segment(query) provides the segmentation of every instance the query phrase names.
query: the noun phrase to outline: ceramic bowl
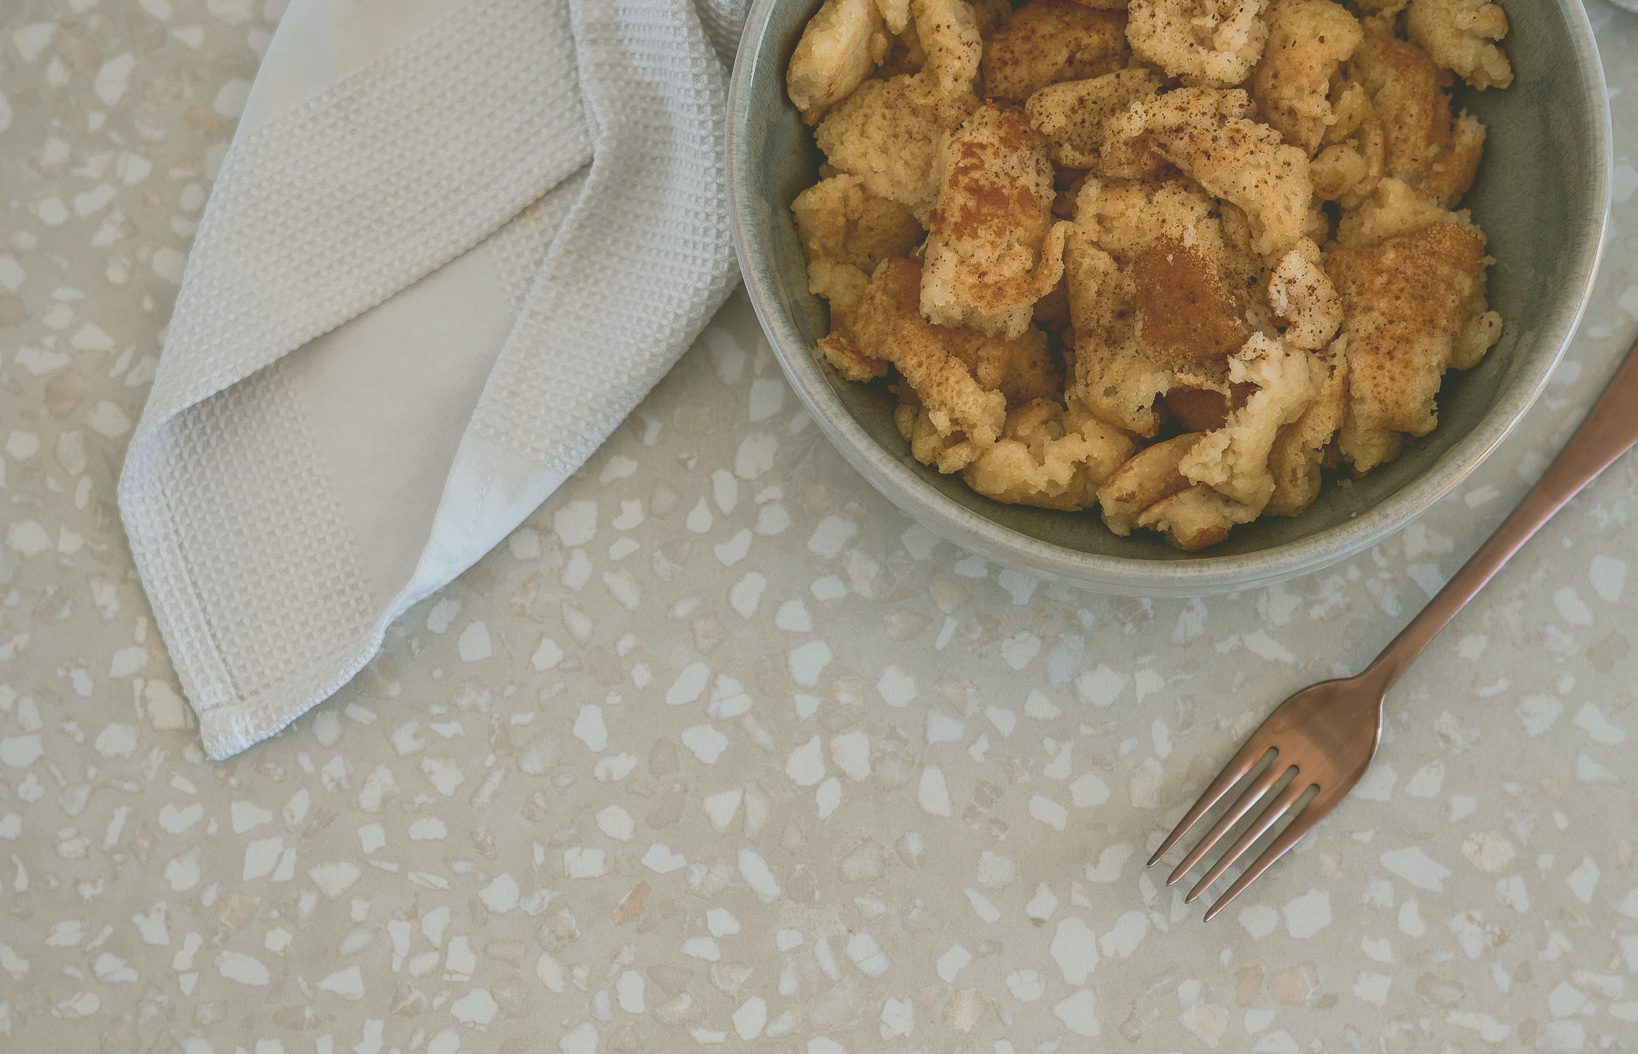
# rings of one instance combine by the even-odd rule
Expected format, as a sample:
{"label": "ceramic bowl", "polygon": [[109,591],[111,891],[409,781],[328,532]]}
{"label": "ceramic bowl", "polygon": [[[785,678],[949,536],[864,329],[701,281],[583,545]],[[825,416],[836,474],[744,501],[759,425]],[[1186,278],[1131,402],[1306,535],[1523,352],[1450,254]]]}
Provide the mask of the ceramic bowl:
{"label": "ceramic bowl", "polygon": [[894,505],[947,539],[1011,568],[1101,592],[1156,596],[1193,596],[1264,585],[1326,567],[1383,540],[1445,496],[1491,454],[1536,399],[1572,336],[1591,289],[1609,204],[1612,158],[1609,106],[1593,37],[1580,0],[1510,0],[1508,48],[1517,76],[1507,92],[1458,89],[1456,103],[1478,115],[1490,128],[1484,165],[1466,204],[1487,233],[1495,265],[1490,273],[1489,302],[1504,317],[1504,335],[1477,369],[1447,375],[1440,397],[1440,425],[1430,436],[1411,442],[1398,460],[1347,486],[1328,484],[1315,505],[1297,518],[1267,519],[1236,529],[1226,542],[1201,554],[1184,554],[1144,531],[1124,539],[1109,533],[1093,512],[1065,513],[996,503],[914,461],[892,422],[893,399],[883,386],[846,383],[815,355],[814,345],[828,331],[826,306],[807,291],[805,260],[788,204],[817,178],[818,151],[783,90],[785,65],[818,0],[754,0],[729,86],[729,200],[735,243],[750,299],[792,387],[841,454]]}

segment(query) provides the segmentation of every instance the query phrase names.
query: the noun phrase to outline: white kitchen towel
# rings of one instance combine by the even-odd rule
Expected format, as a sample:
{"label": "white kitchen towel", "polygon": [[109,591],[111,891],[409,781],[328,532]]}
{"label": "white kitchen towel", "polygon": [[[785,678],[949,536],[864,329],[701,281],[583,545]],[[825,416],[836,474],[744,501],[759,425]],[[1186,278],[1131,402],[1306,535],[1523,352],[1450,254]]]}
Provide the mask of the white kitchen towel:
{"label": "white kitchen towel", "polygon": [[292,0],[270,44],[196,236],[150,397],[123,466],[118,501],[137,566],[208,755],[223,759],[272,734],[346,683],[376,652],[388,623],[491,549],[586,459],[670,367],[729,293],[735,272],[727,225],[724,178],[725,69],[746,0]]}

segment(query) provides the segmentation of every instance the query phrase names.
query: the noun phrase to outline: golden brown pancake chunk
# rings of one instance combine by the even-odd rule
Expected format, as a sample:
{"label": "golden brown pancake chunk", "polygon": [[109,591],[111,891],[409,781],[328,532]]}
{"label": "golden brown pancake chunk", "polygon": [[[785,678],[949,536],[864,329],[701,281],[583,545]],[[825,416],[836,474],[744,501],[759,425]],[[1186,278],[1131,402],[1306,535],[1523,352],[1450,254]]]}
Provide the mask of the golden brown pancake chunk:
{"label": "golden brown pancake chunk", "polygon": [[1134,55],[1189,84],[1226,87],[1244,83],[1261,56],[1268,36],[1268,24],[1260,17],[1266,0],[1130,0],[1128,36]]}
{"label": "golden brown pancake chunk", "polygon": [[1311,157],[1317,152],[1327,129],[1338,121],[1331,104],[1332,87],[1342,65],[1350,58],[1363,39],[1363,31],[1352,14],[1333,0],[1276,0],[1269,9],[1270,37],[1253,79],[1253,95],[1267,123],[1279,131],[1287,143],[1302,148]]}
{"label": "golden brown pancake chunk", "polygon": [[887,54],[888,42],[875,0],[826,0],[804,29],[787,68],[787,93],[807,124],[816,124],[828,110],[849,96]]}
{"label": "golden brown pancake chunk", "polygon": [[1154,402],[1174,384],[1173,373],[1144,352],[1137,340],[1133,285],[1130,274],[1110,255],[1076,229],[1066,245],[1065,266],[1070,315],[1075,341],[1075,376],[1069,392],[1103,420],[1140,436],[1155,436],[1161,422]]}
{"label": "golden brown pancake chunk", "polygon": [[[1044,332],[1032,327],[1013,339],[993,337],[970,327],[945,327],[928,322],[919,311],[921,268],[913,259],[890,259],[878,267],[854,315],[852,339],[860,354],[893,365],[913,392],[911,420],[921,415],[942,445],[937,459],[941,471],[956,471],[993,443],[1000,434],[1009,400],[1017,404],[1062,391],[1062,377]],[[953,453],[943,448],[954,445],[961,448]]]}
{"label": "golden brown pancake chunk", "polygon": [[912,26],[917,44],[916,72],[863,81],[823,119],[814,135],[831,168],[862,178],[869,193],[909,206],[921,218],[931,206],[937,183],[935,164],[939,144],[945,132],[955,128],[978,103],[974,88],[982,45],[972,7],[963,0],[911,0],[906,10],[914,16]]}
{"label": "golden brown pancake chunk", "polygon": [[1193,485],[1148,507],[1138,518],[1138,526],[1164,534],[1175,547],[1188,552],[1202,550],[1225,540],[1233,526],[1246,522],[1244,509],[1210,488],[1202,485]]}
{"label": "golden brown pancake chunk", "polygon": [[1025,106],[1031,125],[1047,139],[1053,160],[1066,167],[1091,169],[1096,166],[1107,120],[1141,98],[1154,95],[1164,82],[1160,76],[1148,68],[1132,67],[1089,79],[1065,81],[1041,88],[1029,97]]}
{"label": "golden brown pancake chunk", "polygon": [[1453,118],[1447,89],[1452,78],[1414,45],[1375,34],[1368,34],[1352,60],[1356,77],[1370,95],[1384,135],[1385,170],[1444,207],[1453,206],[1472,185],[1482,153],[1485,136],[1485,126],[1469,114]]}
{"label": "golden brown pancake chunk", "polygon": [[1370,195],[1382,178],[1386,167],[1386,140],[1382,124],[1369,91],[1356,80],[1343,80],[1330,96],[1331,122],[1325,129],[1321,147],[1309,165],[1317,201],[1337,201],[1349,209]]}
{"label": "golden brown pancake chunk", "polygon": [[921,401],[938,431],[945,437],[959,432],[980,447],[991,445],[1000,433],[1005,418],[1006,398],[1000,391],[986,390],[977,382],[961,357],[953,352],[951,342],[971,335],[953,334],[924,320],[917,308],[921,270],[913,260],[900,259],[884,262],[875,274],[858,307],[853,328],[856,345],[866,355],[892,364]]}
{"label": "golden brown pancake chunk", "polygon": [[972,489],[999,502],[1074,511],[1095,505],[1099,484],[1134,451],[1132,440],[1081,409],[1068,409],[1054,400],[1042,398],[1022,405],[1008,414],[1001,438],[964,469],[963,478]]}
{"label": "golden brown pancake chunk", "polygon": [[1291,346],[1308,350],[1321,349],[1331,342],[1342,322],[1342,304],[1333,284],[1324,270],[1321,249],[1310,239],[1305,239],[1279,260],[1268,279],[1268,304],[1277,322],[1284,326],[1282,339]]}
{"label": "golden brown pancake chunk", "polygon": [[818,341],[817,347],[824,358],[845,380],[862,382],[884,378],[887,374],[887,363],[866,354],[859,347],[849,332],[834,330]]}
{"label": "golden brown pancake chunk", "polygon": [[1188,552],[1218,543],[1236,526],[1258,519],[1278,490],[1275,469],[1290,470],[1283,462],[1274,462],[1274,453],[1287,430],[1307,416],[1324,378],[1324,367],[1305,352],[1256,333],[1229,361],[1229,380],[1236,392],[1244,392],[1220,427],[1185,435],[1145,448],[1107,478],[1099,491],[1104,521],[1115,534],[1129,534],[1133,528],[1154,529]]}
{"label": "golden brown pancake chunk", "polygon": [[1321,361],[1317,395],[1302,416],[1279,432],[1269,456],[1269,468],[1275,483],[1274,492],[1264,510],[1264,515],[1295,516],[1307,509],[1319,495],[1322,484],[1322,472],[1331,444],[1345,417],[1347,406],[1347,364],[1344,345],[1339,341],[1325,353]]}
{"label": "golden brown pancake chunk", "polygon": [[1308,353],[1257,333],[1229,361],[1230,384],[1254,386],[1254,390],[1242,405],[1232,411],[1223,427],[1204,434],[1179,464],[1179,471],[1193,483],[1204,484],[1243,508],[1243,517],[1234,522],[1247,522],[1259,515],[1274,493],[1275,483],[1269,467],[1269,456],[1280,430],[1298,419],[1309,406],[1317,390],[1316,365]]}
{"label": "golden brown pancake chunk", "polygon": [[1063,246],[1069,224],[1053,224],[1053,172],[1042,138],[1030,128],[1021,108],[988,104],[979,108],[942,146],[937,201],[929,217],[920,309],[931,322],[948,326],[968,325],[997,336],[1016,337],[1030,326],[1034,304],[1061,279]]}
{"label": "golden brown pancake chunk", "polygon": [[866,380],[884,376],[887,364],[861,352],[850,336],[853,315],[876,267],[885,259],[909,254],[922,239],[923,230],[905,206],[871,195],[856,177],[836,174],[801,193],[791,205],[808,260],[809,291],[828,300],[832,332],[818,343],[822,354],[848,380]]}
{"label": "golden brown pancake chunk", "polygon": [[904,205],[870,194],[858,177],[842,174],[824,180],[800,193],[791,206],[808,259],[809,291],[831,301],[833,328],[838,328],[836,313],[851,314],[877,265],[889,258],[908,255],[923,238],[922,228]]}
{"label": "golden brown pancake chunk", "polygon": [[1063,372],[1057,356],[1052,350],[1045,330],[1032,326],[1018,337],[1005,339],[982,335],[982,339],[956,345],[957,352],[983,387],[1001,391],[1010,405],[1045,398],[1058,397],[1063,390]]}
{"label": "golden brown pancake chunk", "polygon": [[907,87],[913,99],[934,110],[944,127],[953,127],[977,106],[976,86],[983,46],[976,14],[967,0],[912,0],[910,7],[914,20],[916,39],[923,56],[922,65]]}
{"label": "golden brown pancake chunk", "polygon": [[916,399],[912,391],[903,391],[894,413],[895,427],[907,444],[912,455],[917,461],[935,469],[942,474],[953,474],[961,471],[975,460],[988,447],[979,443],[958,428],[954,428],[946,421],[936,422],[933,413]]}
{"label": "golden brown pancake chunk", "polygon": [[1180,179],[1160,184],[1108,182],[1088,179],[1077,196],[1076,228],[1066,249],[1065,281],[1075,342],[1073,396],[1106,421],[1141,436],[1155,436],[1161,424],[1155,400],[1178,387],[1229,394],[1223,365],[1207,357],[1160,360],[1138,333],[1138,293],[1134,273],[1135,262],[1157,243],[1186,245],[1190,261],[1210,263],[1204,281],[1220,299],[1224,291],[1250,289],[1258,266],[1250,247],[1249,224],[1233,205],[1223,206]]}
{"label": "golden brown pancake chunk", "polygon": [[1315,401],[1324,375],[1322,366],[1307,353],[1256,333],[1228,362],[1229,381],[1235,391],[1250,393],[1231,408],[1222,426],[1148,447],[1106,480],[1099,492],[1106,524],[1118,535],[1140,526],[1164,533],[1173,544],[1190,551],[1222,541],[1233,527],[1258,518],[1277,491],[1273,454],[1283,433],[1303,418]]}
{"label": "golden brown pancake chunk", "polygon": [[1188,488],[1191,484],[1178,470],[1183,458],[1200,438],[1199,434],[1186,434],[1142,448],[1109,475],[1099,487],[1098,495],[1105,524],[1118,536],[1128,536],[1139,524],[1139,518],[1145,510],[1162,500]]}
{"label": "golden brown pancake chunk", "polygon": [[1508,18],[1501,6],[1488,0],[1411,0],[1406,13],[1405,27],[1409,36],[1437,65],[1454,72],[1476,89],[1508,88],[1513,80],[1513,71],[1507,55],[1499,45],[1509,28]]}
{"label": "golden brown pancake chunk", "polygon": [[1447,208],[1455,206],[1471,187],[1476,177],[1487,135],[1487,129],[1477,118],[1464,111],[1453,119],[1449,148],[1435,157],[1415,185],[1420,191]]}
{"label": "golden brown pancake chunk", "polygon": [[1443,222],[1360,249],[1338,248],[1329,254],[1328,269],[1344,302],[1343,332],[1348,366],[1349,410],[1339,437],[1340,452],[1360,474],[1398,456],[1404,435],[1424,436],[1437,425],[1435,400],[1444,372],[1459,361],[1472,366],[1499,335],[1499,319],[1485,308],[1484,297],[1484,242],[1479,232],[1464,224]]}
{"label": "golden brown pancake chunk", "polygon": [[1097,10],[1071,0],[1030,0],[993,34],[985,48],[981,69],[984,93],[990,99],[1021,103],[1041,88],[1060,81],[1092,78],[1124,66],[1127,50],[1125,19],[1119,11]]}
{"label": "golden brown pancake chunk", "polygon": [[888,79],[867,81],[821,122],[816,132],[816,140],[832,168],[859,178],[869,194],[905,205],[921,217],[931,208],[937,187],[935,163],[943,128],[936,113],[910,96],[911,75],[900,75]]}
{"label": "golden brown pancake chunk", "polygon": [[1359,205],[1344,212],[1338,225],[1336,243],[1346,248],[1362,248],[1401,234],[1411,233],[1440,222],[1469,223],[1466,212],[1453,212],[1441,207],[1400,180],[1391,177],[1382,180],[1374,194]]}
{"label": "golden brown pancake chunk", "polygon": [[1283,143],[1273,128],[1251,119],[1252,105],[1246,91],[1186,88],[1132,104],[1127,110],[1108,121],[1102,159],[1107,175],[1140,178],[1151,173],[1155,155],[1171,163],[1211,194],[1239,207],[1250,219],[1256,252],[1267,256],[1285,251],[1303,237],[1309,218],[1313,192],[1306,153]]}
{"label": "golden brown pancake chunk", "polygon": [[1200,248],[1231,287],[1247,287],[1259,264],[1251,246],[1250,224],[1241,209],[1215,199],[1187,180],[1176,178],[1160,182],[1086,179],[1076,196],[1074,216],[1077,227],[1091,242],[1106,250],[1125,266],[1156,241],[1168,237]]}
{"label": "golden brown pancake chunk", "polygon": [[874,0],[887,31],[893,35],[904,34],[909,25],[911,14],[910,0]]}

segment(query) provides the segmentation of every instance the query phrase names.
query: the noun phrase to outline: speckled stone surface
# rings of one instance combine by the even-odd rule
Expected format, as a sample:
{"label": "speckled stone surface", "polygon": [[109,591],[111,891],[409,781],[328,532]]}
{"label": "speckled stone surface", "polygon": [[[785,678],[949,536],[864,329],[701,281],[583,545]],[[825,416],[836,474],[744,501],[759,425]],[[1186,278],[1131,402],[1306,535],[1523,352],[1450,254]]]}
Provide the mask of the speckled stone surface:
{"label": "speckled stone surface", "polygon": [[1288,690],[1366,661],[1523,492],[1638,330],[1638,19],[1591,0],[1617,113],[1616,217],[1598,296],[1568,361],[1528,423],[1472,482],[1404,534],[1346,565],[1277,589],[1199,602],[1109,600],[1063,592],[959,553],[906,521],[853,475],[798,409],[739,297],[623,430],[502,548],[394,627],[380,657],[352,685],[276,739],[225,765],[204,762],[130,563],[114,511],[114,482],[207,189],[281,5],[275,0],[7,0],[0,21],[0,1049],[34,1052],[680,1051],[717,1044],[813,1054],[886,1050],[1402,1051],[1625,1050],[1638,1044],[1638,784],[1631,775],[1638,675],[1638,459],[1615,468],[1515,561],[1393,694],[1381,758],[1359,791],[1284,865],[1211,926],[1139,863],[1238,740]]}

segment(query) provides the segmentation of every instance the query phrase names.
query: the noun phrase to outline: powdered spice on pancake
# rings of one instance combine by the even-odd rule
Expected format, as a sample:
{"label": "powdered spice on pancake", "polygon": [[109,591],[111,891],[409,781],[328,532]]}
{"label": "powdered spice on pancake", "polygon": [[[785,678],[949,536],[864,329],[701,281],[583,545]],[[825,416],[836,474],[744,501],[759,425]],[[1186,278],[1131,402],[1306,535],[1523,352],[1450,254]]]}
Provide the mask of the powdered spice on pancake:
{"label": "powdered spice on pancake", "polygon": [[1209,258],[1198,248],[1174,238],[1161,238],[1135,257],[1132,266],[1140,340],[1157,359],[1170,363],[1222,359],[1241,347],[1249,336],[1238,297],[1222,280]]}

